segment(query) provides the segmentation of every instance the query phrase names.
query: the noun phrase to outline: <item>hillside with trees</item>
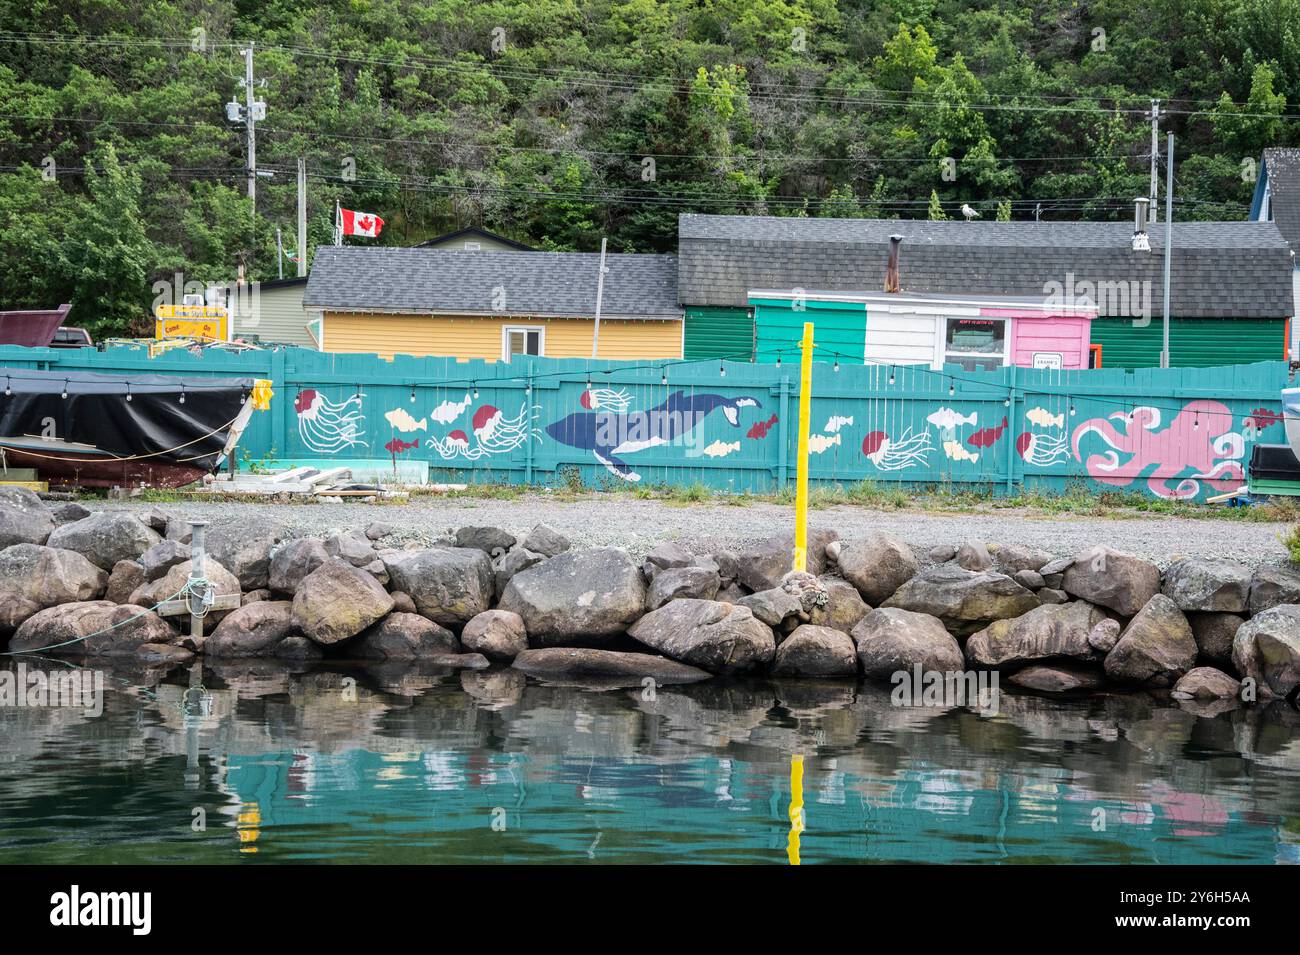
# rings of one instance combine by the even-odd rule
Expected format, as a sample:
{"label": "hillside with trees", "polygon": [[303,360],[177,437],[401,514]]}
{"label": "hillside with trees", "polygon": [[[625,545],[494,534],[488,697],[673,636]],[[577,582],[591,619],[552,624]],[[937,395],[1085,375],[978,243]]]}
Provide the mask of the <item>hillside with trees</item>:
{"label": "hillside with trees", "polygon": [[[1176,133],[1175,218],[1244,219],[1261,148],[1300,141],[1288,110],[1300,97],[1300,0],[1160,0],[1140,5],[1110,0],[494,0],[0,0],[0,309],[74,303],[77,319],[100,335],[144,330],[153,281],[180,273],[199,282],[276,276],[275,229],[295,245],[296,159],[308,161],[310,245],[330,242],[334,203],[378,213],[388,221],[379,243],[407,245],[458,226],[481,225],[541,248],[591,250],[607,235],[613,250],[672,250],[679,212],[815,216],[956,217],[967,202],[987,218],[1124,219],[1149,186],[1150,99],[1162,101],[1162,129]],[[255,211],[246,194],[244,129],[227,121],[225,103],[244,98],[244,49],[250,40],[267,117],[257,127],[258,196]]]}

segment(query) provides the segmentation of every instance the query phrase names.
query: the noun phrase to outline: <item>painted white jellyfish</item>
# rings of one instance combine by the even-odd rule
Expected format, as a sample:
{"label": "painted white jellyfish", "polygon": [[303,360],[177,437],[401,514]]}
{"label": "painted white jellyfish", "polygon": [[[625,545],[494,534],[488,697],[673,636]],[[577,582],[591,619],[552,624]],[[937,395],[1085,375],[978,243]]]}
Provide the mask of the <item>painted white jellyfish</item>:
{"label": "painted white jellyfish", "polygon": [[580,397],[580,404],[585,410],[611,412],[615,414],[625,414],[633,398],[626,390],[616,390],[605,388],[587,388]]}
{"label": "painted white jellyfish", "polygon": [[499,409],[489,404],[482,405],[475,412],[471,420],[471,429],[473,440],[462,430],[453,430],[445,439],[431,438],[426,443],[444,459],[460,456],[474,461],[486,456],[507,453],[519,448],[532,437],[540,441],[540,436],[532,424],[532,418],[538,406],[530,408],[526,403],[521,405],[519,413],[511,418],[505,418]]}
{"label": "painted white jellyfish", "polygon": [[927,464],[927,456],[932,447],[929,432],[924,430],[919,434],[913,434],[912,428],[908,428],[896,442],[885,431],[873,431],[864,438],[862,445],[862,451],[877,468],[884,471],[901,470],[917,464],[923,465]]}
{"label": "painted white jellyfish", "polygon": [[341,401],[333,402],[315,389],[303,389],[296,396],[294,405],[301,439],[308,448],[317,453],[330,454],[355,446],[367,447],[367,443],[362,437],[365,419],[362,409],[362,394],[356,393]]}
{"label": "painted white jellyfish", "polygon": [[1070,452],[1067,438],[1064,433],[1057,435],[1044,433],[1024,432],[1018,436],[1016,443],[1017,452],[1027,464],[1038,467],[1047,467],[1069,458]]}

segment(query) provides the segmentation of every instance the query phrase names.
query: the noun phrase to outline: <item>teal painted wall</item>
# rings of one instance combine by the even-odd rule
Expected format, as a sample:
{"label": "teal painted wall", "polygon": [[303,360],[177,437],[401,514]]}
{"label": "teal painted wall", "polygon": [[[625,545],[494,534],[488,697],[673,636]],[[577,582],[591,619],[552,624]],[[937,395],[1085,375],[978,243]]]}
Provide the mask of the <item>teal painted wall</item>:
{"label": "teal painted wall", "polygon": [[[703,484],[728,491],[771,491],[794,482],[799,378],[795,354],[780,366],[706,360],[639,363],[537,358],[508,364],[401,356],[390,362],[371,355],[330,354],[300,349],[238,354],[172,352],[151,360],[143,349],[67,350],[0,347],[0,366],[127,374],[181,374],[270,377],[276,392],[270,411],[256,413],[240,445],[242,458],[428,461],[432,480],[560,485],[576,476],[589,486],[628,486],[634,475],[646,484]],[[1059,371],[1005,368],[983,373],[898,366],[894,369],[875,365],[818,363],[813,369],[811,480],[816,483],[897,482],[911,486],[962,485],[1013,491],[1017,488],[1123,490],[1174,498],[1196,498],[1240,487],[1253,443],[1284,443],[1279,391],[1289,383],[1285,361],[1212,368]]]}
{"label": "teal painted wall", "polygon": [[754,309],[756,336],[756,362],[761,363],[775,363],[779,355],[783,364],[799,361],[798,343],[802,337],[804,324],[811,321],[815,327],[815,341],[819,344],[813,358],[818,361],[834,362],[838,353],[840,362],[862,362],[865,352],[866,308],[863,302],[839,302],[805,301],[803,309],[794,309],[792,301],[777,299],[750,299]]}

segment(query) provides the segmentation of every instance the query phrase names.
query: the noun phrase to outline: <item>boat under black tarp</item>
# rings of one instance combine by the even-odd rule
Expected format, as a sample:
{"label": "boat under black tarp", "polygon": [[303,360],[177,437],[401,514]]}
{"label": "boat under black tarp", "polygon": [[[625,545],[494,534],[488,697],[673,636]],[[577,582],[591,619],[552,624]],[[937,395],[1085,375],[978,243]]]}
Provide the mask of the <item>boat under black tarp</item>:
{"label": "boat under black tarp", "polygon": [[269,381],[251,378],[219,378],[145,374],[124,376],[77,371],[46,371],[0,366],[5,391],[0,396],[0,463],[9,468],[34,468],[50,483],[100,487],[129,486],[180,487],[217,470],[231,455],[255,408],[266,408],[271,394]]}

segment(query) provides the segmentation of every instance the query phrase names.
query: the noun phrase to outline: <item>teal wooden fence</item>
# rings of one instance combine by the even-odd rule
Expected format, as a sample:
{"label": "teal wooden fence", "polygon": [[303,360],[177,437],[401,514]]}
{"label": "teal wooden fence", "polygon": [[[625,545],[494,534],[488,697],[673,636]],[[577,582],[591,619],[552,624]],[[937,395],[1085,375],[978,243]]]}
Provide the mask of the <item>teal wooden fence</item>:
{"label": "teal wooden fence", "polygon": [[[518,358],[512,364],[398,356],[392,362],[370,355],[321,353],[303,349],[194,355],[180,350],[150,359],[143,349],[65,350],[0,347],[0,366],[137,375],[151,373],[269,378],[276,392],[270,412],[256,414],[241,443],[242,456],[258,459],[426,461],[433,480],[561,485],[694,484],[732,491],[770,492],[794,482],[799,378],[797,366],[703,361],[627,362]],[[1167,498],[1199,498],[1241,487],[1254,443],[1285,444],[1279,391],[1290,384],[1286,362],[1208,368],[1066,371],[1007,368],[987,372],[821,363],[814,366],[810,478],[814,483],[899,482],[912,486],[950,485],[1012,492],[1022,487],[1061,491],[1073,486],[1137,491]]]}

